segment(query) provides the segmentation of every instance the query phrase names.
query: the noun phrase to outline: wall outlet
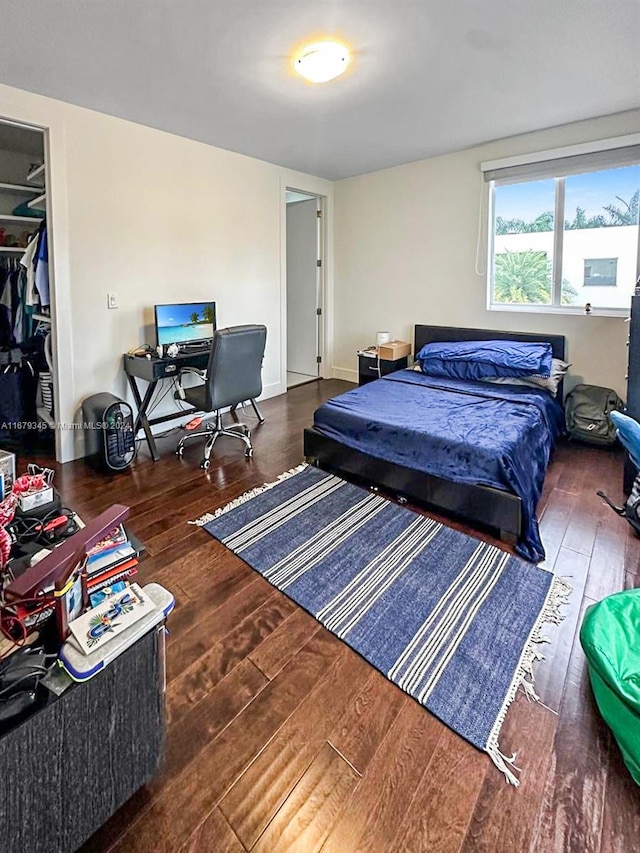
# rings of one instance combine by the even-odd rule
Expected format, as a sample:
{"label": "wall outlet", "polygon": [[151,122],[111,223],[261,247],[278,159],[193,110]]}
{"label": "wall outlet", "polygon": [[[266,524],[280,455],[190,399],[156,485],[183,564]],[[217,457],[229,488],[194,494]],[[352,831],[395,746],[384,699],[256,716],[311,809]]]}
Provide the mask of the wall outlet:
{"label": "wall outlet", "polygon": [[118,309],[118,304],[117,295],[114,293],[107,293],[107,305],[108,309]]}

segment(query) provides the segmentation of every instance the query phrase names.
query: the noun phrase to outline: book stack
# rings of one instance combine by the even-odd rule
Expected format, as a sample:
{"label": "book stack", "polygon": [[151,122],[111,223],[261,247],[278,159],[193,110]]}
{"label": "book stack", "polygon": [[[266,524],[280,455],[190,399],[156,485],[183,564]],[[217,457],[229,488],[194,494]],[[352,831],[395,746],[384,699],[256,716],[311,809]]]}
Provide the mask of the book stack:
{"label": "book stack", "polygon": [[103,646],[148,614],[156,610],[155,602],[136,584],[134,583],[112,595],[104,601],[69,623],[69,627],[75,643],[81,652],[87,655],[95,651],[98,647]]}
{"label": "book stack", "polygon": [[[131,577],[136,574],[140,555],[144,550],[144,546],[133,534],[129,534],[122,524],[114,529],[88,552],[85,570],[88,597],[95,596],[100,591],[112,587],[120,581],[128,582]],[[8,613],[12,613],[26,629],[31,630],[45,622],[55,611],[54,584],[49,584],[43,588],[37,597],[23,601],[19,600],[9,606],[5,604]],[[47,549],[43,549],[30,559],[31,564],[35,564],[51,552]],[[20,576],[28,568],[23,565],[17,573],[12,565],[12,573],[14,577]],[[83,528],[82,522],[78,520]]]}
{"label": "book stack", "polygon": [[132,536],[128,534],[123,525],[119,525],[89,551],[87,555],[86,572],[88,593],[92,594],[119,581],[127,580],[137,572],[138,558],[142,548],[141,544]]}

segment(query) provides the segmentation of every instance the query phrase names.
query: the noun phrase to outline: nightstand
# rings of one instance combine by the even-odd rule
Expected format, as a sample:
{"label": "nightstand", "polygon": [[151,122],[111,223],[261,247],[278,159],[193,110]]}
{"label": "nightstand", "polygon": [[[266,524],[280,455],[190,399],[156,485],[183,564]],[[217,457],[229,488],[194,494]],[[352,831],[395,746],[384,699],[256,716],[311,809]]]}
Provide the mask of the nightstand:
{"label": "nightstand", "polygon": [[361,352],[358,355],[358,384],[361,386],[393,372],[408,367],[408,357],[404,357],[393,360],[382,359],[379,363],[380,372],[378,372],[378,356],[365,354]]}

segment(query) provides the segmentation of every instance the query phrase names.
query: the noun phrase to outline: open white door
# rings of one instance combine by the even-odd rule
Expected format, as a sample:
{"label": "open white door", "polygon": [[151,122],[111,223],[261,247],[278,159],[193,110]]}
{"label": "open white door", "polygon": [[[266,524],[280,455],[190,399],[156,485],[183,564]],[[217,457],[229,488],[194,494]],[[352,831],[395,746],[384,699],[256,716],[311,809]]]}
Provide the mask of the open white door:
{"label": "open white door", "polygon": [[319,198],[314,198],[288,203],[286,207],[287,292],[287,369],[289,386],[319,377],[319,304],[320,290],[318,286],[319,276]]}

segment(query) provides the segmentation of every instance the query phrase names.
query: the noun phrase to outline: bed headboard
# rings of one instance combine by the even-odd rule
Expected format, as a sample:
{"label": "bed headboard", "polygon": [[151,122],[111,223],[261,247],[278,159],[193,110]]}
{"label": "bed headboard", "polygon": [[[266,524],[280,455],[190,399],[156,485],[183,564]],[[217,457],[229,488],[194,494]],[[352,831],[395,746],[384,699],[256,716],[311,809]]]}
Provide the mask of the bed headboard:
{"label": "bed headboard", "polygon": [[553,357],[566,360],[566,340],[564,336],[560,335],[515,332],[481,329],[427,325],[415,325],[414,338],[414,351],[415,355],[427,343],[463,341],[502,340],[512,340],[524,342],[541,342],[550,343],[552,347]]}
{"label": "bed headboard", "polygon": [[[415,324],[414,333],[414,356],[426,343],[433,343],[463,341],[502,340],[512,340],[524,342],[543,342],[551,344],[553,357],[566,361],[566,338],[561,335],[555,335],[544,333],[529,333],[494,330]],[[558,392],[558,400],[563,401],[563,384],[561,383]]]}

